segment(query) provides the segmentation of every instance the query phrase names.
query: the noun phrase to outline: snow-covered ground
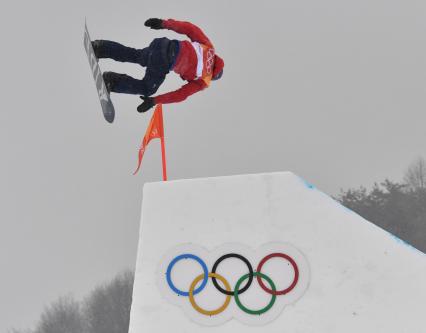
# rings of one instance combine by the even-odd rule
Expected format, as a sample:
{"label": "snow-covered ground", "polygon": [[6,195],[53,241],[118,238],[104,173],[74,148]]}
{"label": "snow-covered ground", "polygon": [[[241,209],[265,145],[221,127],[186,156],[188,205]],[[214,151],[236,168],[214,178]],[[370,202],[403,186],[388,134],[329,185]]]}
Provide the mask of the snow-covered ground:
{"label": "snow-covered ground", "polygon": [[[129,333],[152,332],[254,332],[277,333],[282,332],[353,333],[363,332],[424,333],[424,300],[426,296],[426,255],[350,211],[304,180],[290,172],[198,179],[146,184],[144,188],[139,246]],[[185,295],[177,297],[167,291],[166,274],[167,263],[178,253],[199,255],[206,263],[210,272],[214,261],[223,253],[244,253],[255,266],[260,257],[253,253],[266,245],[269,249],[288,244],[283,251],[294,257],[300,268],[301,293],[292,298],[293,291],[284,296],[279,296],[271,310],[273,314],[253,315],[250,321],[236,308],[234,297],[226,310],[217,315],[218,319],[200,314],[193,308]],[[188,291],[191,281],[203,271],[198,264],[188,260],[171,271],[171,281],[183,291]],[[205,291],[195,296],[195,300],[211,311],[224,301],[225,297],[212,287],[211,278]],[[264,270],[279,286],[277,290],[286,288],[296,274],[291,270],[284,273],[273,265]],[[241,274],[248,269],[240,259],[230,258],[231,263],[220,272],[235,285],[235,276],[229,275],[236,269]],[[250,297],[251,293],[256,293],[256,280],[244,299],[248,308],[263,308],[269,299]],[[291,298],[284,308],[281,303],[280,297]]]}

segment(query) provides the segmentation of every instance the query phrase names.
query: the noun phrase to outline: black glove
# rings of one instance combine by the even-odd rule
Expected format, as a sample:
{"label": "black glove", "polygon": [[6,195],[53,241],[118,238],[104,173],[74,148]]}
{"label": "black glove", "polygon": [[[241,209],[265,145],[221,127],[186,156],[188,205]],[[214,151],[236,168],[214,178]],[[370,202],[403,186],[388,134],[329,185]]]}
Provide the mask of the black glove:
{"label": "black glove", "polygon": [[137,111],[141,113],[143,113],[147,111],[153,107],[156,104],[154,98],[150,97],[140,96],[140,97],[144,102],[137,107]]}
{"label": "black glove", "polygon": [[163,20],[161,19],[155,18],[151,18],[147,20],[146,20],[144,24],[146,26],[152,28],[150,29],[154,29],[158,30],[163,28]]}

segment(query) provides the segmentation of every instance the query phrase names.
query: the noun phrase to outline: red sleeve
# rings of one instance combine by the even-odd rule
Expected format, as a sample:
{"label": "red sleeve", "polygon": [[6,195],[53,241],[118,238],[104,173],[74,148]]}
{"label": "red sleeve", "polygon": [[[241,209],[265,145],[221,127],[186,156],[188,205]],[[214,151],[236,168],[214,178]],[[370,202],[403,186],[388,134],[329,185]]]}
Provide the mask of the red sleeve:
{"label": "red sleeve", "polygon": [[206,83],[201,79],[191,81],[186,84],[179,89],[171,92],[156,96],[154,99],[156,104],[164,104],[175,103],[183,101],[189,96],[197,92],[202,90],[207,87]]}
{"label": "red sleeve", "polygon": [[209,39],[203,32],[200,28],[193,24],[189,22],[179,21],[171,19],[166,19],[168,20],[163,20],[163,27],[167,29],[172,30],[178,33],[187,35],[193,42],[198,42],[202,44],[206,45],[210,47],[214,47],[213,46]]}

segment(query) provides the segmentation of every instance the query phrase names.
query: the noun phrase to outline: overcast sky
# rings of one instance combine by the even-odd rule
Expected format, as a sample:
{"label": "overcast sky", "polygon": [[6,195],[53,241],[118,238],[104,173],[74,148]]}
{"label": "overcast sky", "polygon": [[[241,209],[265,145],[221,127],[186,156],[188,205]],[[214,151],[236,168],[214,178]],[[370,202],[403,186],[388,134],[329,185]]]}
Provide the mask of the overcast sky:
{"label": "overcast sky", "polygon": [[[339,189],[371,184],[386,178],[400,180],[407,165],[418,156],[426,156],[425,101],[426,81],[426,2],[422,0],[401,0],[207,1],[64,1],[3,1],[0,9],[1,65],[0,176],[0,332],[12,327],[30,327],[35,324],[43,307],[61,295],[71,293],[80,299],[96,285],[135,263],[143,183],[162,179],[159,143],[153,142],[148,149],[141,174],[132,176],[136,163],[137,147],[152,113],[141,115],[136,112],[138,96],[112,96],[117,112],[113,126],[104,121],[83,45],[83,24],[86,15],[92,37],[116,40],[129,46],[144,47],[155,37],[165,36],[177,38],[175,33],[147,29],[142,25],[148,17],[174,18],[191,21],[201,26],[225,61],[224,77],[209,89],[178,105],[165,106],[164,111],[169,177],[175,179],[288,170],[296,173],[329,194],[337,194]],[[102,60],[101,69],[128,73],[136,77],[143,76],[143,67]],[[170,74],[160,92],[177,88],[182,84],[176,74]]]}

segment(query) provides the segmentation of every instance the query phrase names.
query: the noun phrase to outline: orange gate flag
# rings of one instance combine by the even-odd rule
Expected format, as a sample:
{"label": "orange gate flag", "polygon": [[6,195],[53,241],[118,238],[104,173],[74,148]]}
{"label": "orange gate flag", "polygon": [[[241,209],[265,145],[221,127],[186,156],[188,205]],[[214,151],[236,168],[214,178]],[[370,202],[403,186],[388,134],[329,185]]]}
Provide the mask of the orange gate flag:
{"label": "orange gate flag", "polygon": [[167,179],[166,164],[165,152],[164,133],[163,120],[162,109],[162,105],[158,104],[156,107],[147,129],[140,146],[138,157],[138,163],[137,168],[133,174],[135,175],[139,170],[141,166],[143,156],[146,148],[150,141],[153,139],[159,138],[161,141],[162,161],[163,171],[163,180],[166,181]]}

